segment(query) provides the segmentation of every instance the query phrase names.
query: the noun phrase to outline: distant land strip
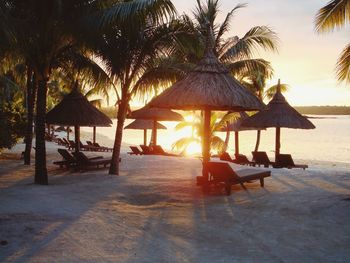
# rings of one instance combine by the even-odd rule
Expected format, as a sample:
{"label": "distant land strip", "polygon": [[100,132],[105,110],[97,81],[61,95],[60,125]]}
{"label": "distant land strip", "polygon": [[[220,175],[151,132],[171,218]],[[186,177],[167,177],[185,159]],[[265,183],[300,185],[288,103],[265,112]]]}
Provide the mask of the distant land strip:
{"label": "distant land strip", "polygon": [[[350,115],[350,107],[348,106],[297,106],[299,107],[294,107],[296,110],[302,114],[307,115]],[[102,111],[103,112],[111,118],[115,119],[117,114],[116,112],[116,108],[114,107],[105,107],[101,109]],[[135,108],[131,109],[134,110],[137,108],[133,109]]]}

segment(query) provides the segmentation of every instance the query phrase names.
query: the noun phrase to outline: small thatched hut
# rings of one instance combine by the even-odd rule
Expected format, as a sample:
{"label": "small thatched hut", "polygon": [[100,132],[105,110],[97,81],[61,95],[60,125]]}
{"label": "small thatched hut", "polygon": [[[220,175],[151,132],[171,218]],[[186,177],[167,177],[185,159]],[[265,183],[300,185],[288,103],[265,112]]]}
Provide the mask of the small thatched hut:
{"label": "small thatched hut", "polygon": [[[147,130],[152,129],[150,130],[154,129],[154,121],[152,120],[145,120],[137,119],[125,127],[124,129],[132,129],[143,130],[144,132],[144,145],[147,145]],[[156,129],[166,129],[166,127],[160,123],[158,122],[156,122]]]}
{"label": "small thatched hut", "polygon": [[156,108],[151,108],[147,106],[144,107],[138,110],[131,112],[131,114],[127,117],[130,119],[153,120],[152,136],[153,134],[152,143],[157,146],[157,121],[183,121],[184,119],[182,115],[168,109]]}
{"label": "small thatched hut", "polygon": [[280,88],[280,81],[279,79],[276,93],[265,109],[259,112],[247,119],[242,122],[242,126],[246,127],[263,128],[276,127],[276,134],[275,157],[280,153],[280,128],[307,129],[314,129],[315,127],[307,118],[303,116],[298,112],[287,102],[285,98],[282,94]]}
{"label": "small thatched hut", "polygon": [[77,89],[73,89],[73,91],[64,97],[62,101],[46,114],[46,123],[51,124],[69,126],[75,126],[75,133],[76,151],[80,150],[79,142],[80,140],[80,126],[101,127],[106,127],[111,126],[112,122],[105,114],[101,112],[90,103]]}

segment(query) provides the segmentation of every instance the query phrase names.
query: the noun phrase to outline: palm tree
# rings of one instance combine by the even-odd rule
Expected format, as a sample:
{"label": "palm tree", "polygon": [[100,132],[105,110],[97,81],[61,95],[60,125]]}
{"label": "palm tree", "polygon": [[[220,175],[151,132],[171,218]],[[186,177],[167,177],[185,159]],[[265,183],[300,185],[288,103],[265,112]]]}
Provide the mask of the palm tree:
{"label": "palm tree", "polygon": [[132,1],[101,1],[78,0],[65,1],[55,0],[51,1],[33,0],[22,1],[8,0],[0,2],[0,30],[9,42],[30,66],[35,75],[35,80],[37,87],[36,114],[36,149],[35,172],[35,183],[40,184],[47,184],[48,180],[46,164],[45,133],[45,119],[48,83],[53,68],[57,68],[60,63],[60,58],[69,50],[84,43],[84,38],[93,38],[97,36],[101,27],[114,25],[118,22],[126,23],[127,18],[135,15],[140,18],[144,17],[144,12],[154,10],[152,14],[152,18],[160,17],[159,12],[165,12],[172,6],[170,1],[164,0]]}
{"label": "palm tree", "polygon": [[[315,22],[316,31],[319,33],[324,33],[332,31],[335,29],[340,29],[349,23],[350,11],[350,0],[332,0],[325,6],[320,9],[316,15]],[[336,66],[336,71],[337,77],[339,81],[344,81],[350,84],[350,44],[348,44],[343,50],[338,59]]]}

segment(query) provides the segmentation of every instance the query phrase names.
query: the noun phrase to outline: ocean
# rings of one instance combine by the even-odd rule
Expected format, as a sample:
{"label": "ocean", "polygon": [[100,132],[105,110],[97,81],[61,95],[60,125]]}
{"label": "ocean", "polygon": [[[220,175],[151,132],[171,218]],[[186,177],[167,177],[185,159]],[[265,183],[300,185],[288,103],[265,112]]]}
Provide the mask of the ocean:
{"label": "ocean", "polygon": [[[350,164],[350,115],[326,116],[310,115],[310,119],[316,127],[316,129],[310,130],[291,129],[281,128],[281,153],[290,153],[297,160],[306,160],[313,163],[322,162],[343,163]],[[162,145],[165,149],[171,150],[173,142],[183,137],[191,135],[191,129],[187,128],[179,131],[175,131],[176,122],[162,122],[167,128],[167,130],[158,130],[158,144]],[[259,150],[267,152],[269,156],[273,159],[275,146],[275,128],[270,128],[261,132],[261,138]],[[240,148],[240,152],[249,156],[254,149],[256,141],[256,131],[243,131],[239,133]],[[124,130],[123,139],[123,143],[134,145],[143,144],[143,130]],[[109,146],[112,146],[114,139],[117,121],[113,119],[113,126],[105,128],[97,128],[97,133],[108,138]],[[234,133],[232,132],[230,137],[229,148],[229,153],[234,154]],[[81,128],[86,133],[90,133],[92,128]],[[225,133],[217,133],[221,138],[225,139]],[[194,152],[199,150],[199,146],[193,148]],[[131,122],[134,120],[127,120],[125,126]],[[148,141],[152,132],[148,131]]]}

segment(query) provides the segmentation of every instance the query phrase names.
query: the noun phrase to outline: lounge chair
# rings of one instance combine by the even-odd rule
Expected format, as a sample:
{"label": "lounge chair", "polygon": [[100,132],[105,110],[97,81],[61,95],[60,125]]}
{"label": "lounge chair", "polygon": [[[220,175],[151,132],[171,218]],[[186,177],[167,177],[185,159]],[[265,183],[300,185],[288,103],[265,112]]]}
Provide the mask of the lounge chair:
{"label": "lounge chair", "polygon": [[127,153],[129,154],[132,155],[142,155],[143,153],[141,152],[137,146],[129,146],[131,150],[132,151]]}
{"label": "lounge chair", "polygon": [[153,153],[155,154],[167,156],[178,156],[176,157],[180,156],[178,154],[170,153],[169,153],[165,151],[164,150],[160,145],[154,145],[153,148]]}
{"label": "lounge chair", "polygon": [[80,152],[75,152],[73,153],[77,161],[77,165],[79,168],[84,170],[85,169],[92,166],[96,166],[98,169],[100,165],[101,165],[105,167],[111,163],[111,158],[104,158],[92,159],[87,157],[84,153]]}
{"label": "lounge chair", "polygon": [[[66,166],[67,168],[72,166],[76,166],[77,162],[76,158],[69,152],[65,149],[57,149],[57,150],[62,157],[64,159],[61,161],[55,161],[54,163],[55,165],[59,165],[61,167]],[[93,157],[87,158],[90,160],[95,160],[103,158],[102,156],[95,156],[97,157]]]}
{"label": "lounge chair", "polygon": [[287,169],[295,168],[301,168],[305,170],[307,167],[308,169],[308,165],[300,164],[295,164],[291,155],[289,154],[278,154],[277,156],[275,168],[289,168]]}
{"label": "lounge chair", "polygon": [[235,162],[234,161],[231,157],[227,152],[222,152],[219,156],[220,160],[231,162]]}
{"label": "lounge chair", "polygon": [[246,169],[235,172],[228,163],[220,162],[209,162],[208,165],[209,174],[210,174],[209,180],[209,184],[213,184],[217,185],[224,184],[225,190],[227,195],[231,194],[232,185],[239,184],[243,187],[245,182],[250,182],[253,180],[260,180],[261,187],[264,187],[264,178],[270,176],[271,172],[266,170],[260,171],[253,169]]}
{"label": "lounge chair", "polygon": [[268,157],[266,152],[258,151],[253,151],[252,153],[253,157],[253,161],[256,165],[261,166],[259,165],[264,165],[264,167],[269,167],[269,165],[275,166],[275,163],[270,161]]}
{"label": "lounge chair", "polygon": [[94,144],[93,142],[93,146],[97,147],[98,148],[100,149],[98,150],[105,151],[113,151],[113,148],[111,148],[99,145],[96,141]]}
{"label": "lounge chair", "polygon": [[240,154],[235,154],[235,158],[234,162],[238,164],[243,165],[255,166],[255,162],[250,161],[247,157],[246,155]]}
{"label": "lounge chair", "polygon": [[149,146],[144,145],[140,145],[140,146],[142,150],[142,154],[147,155],[154,154],[153,149]]}

